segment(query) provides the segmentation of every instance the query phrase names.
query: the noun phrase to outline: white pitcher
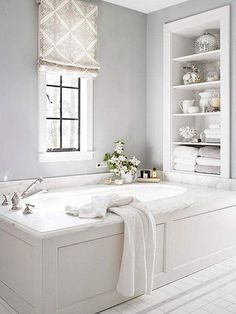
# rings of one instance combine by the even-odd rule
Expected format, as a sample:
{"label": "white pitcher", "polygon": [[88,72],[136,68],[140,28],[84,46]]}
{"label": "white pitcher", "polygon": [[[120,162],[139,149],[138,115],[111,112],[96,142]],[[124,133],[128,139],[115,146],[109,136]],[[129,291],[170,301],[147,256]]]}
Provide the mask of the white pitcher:
{"label": "white pitcher", "polygon": [[179,106],[183,113],[188,113],[188,108],[193,106],[195,101],[196,100],[184,100],[179,102]]}

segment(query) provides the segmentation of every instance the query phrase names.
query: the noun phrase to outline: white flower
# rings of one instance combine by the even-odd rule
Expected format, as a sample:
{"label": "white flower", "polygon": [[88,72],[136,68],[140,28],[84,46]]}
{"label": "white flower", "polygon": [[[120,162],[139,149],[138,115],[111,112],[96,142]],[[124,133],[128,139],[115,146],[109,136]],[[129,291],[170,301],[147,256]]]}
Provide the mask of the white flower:
{"label": "white flower", "polygon": [[114,144],[116,144],[115,148],[115,152],[119,153],[117,154],[122,154],[124,150],[124,143],[121,141],[119,141]]}

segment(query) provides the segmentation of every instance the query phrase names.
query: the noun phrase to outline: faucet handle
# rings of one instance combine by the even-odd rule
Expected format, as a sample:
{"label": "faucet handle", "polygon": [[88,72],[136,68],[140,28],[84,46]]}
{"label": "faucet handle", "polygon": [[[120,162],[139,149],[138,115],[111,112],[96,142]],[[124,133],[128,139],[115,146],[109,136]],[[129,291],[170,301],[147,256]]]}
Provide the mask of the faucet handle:
{"label": "faucet handle", "polygon": [[4,199],[2,203],[2,206],[8,206],[10,204],[8,199],[7,195],[3,194]]}
{"label": "faucet handle", "polygon": [[20,202],[20,195],[19,197],[18,193],[14,192],[14,193],[11,200],[12,200],[12,204],[14,205],[18,205]]}
{"label": "faucet handle", "polygon": [[35,205],[27,204],[26,205],[26,206],[23,212],[24,215],[28,215],[33,213],[32,209],[29,207],[33,207],[34,209]]}

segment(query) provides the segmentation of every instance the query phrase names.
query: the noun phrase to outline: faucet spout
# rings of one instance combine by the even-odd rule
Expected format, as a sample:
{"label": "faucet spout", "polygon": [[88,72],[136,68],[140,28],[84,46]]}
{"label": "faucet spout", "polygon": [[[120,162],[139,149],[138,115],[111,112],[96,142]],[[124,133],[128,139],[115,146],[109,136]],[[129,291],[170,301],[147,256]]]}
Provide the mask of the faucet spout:
{"label": "faucet spout", "polygon": [[30,193],[30,192],[37,184],[37,183],[41,184],[43,180],[43,178],[41,177],[39,178],[38,178],[26,188],[26,190],[21,194],[21,198],[25,198],[34,194],[37,193],[42,192],[40,191],[45,191],[45,189],[43,189],[34,193]]}

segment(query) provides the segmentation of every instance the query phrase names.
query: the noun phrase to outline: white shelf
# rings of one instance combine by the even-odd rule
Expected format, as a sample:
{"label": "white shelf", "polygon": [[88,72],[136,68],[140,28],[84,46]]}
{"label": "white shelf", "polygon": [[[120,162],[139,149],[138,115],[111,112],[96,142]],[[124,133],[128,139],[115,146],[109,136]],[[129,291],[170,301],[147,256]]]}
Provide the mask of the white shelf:
{"label": "white shelf", "polygon": [[206,116],[204,117],[211,116],[218,116],[222,113],[219,111],[218,112],[214,112],[202,113],[191,113],[193,114],[188,113],[184,114],[186,113],[181,113],[173,114],[174,117],[186,117],[201,116]]}
{"label": "white shelf", "polygon": [[194,84],[182,85],[173,86],[174,89],[183,90],[202,90],[209,89],[220,88],[221,82],[219,81],[215,81],[211,82],[206,82]]}
{"label": "white shelf", "polygon": [[[230,12],[229,5],[218,9],[212,10],[175,21],[164,25],[164,58],[163,62],[164,70],[163,83],[164,87],[163,96],[164,100],[163,105],[163,171],[169,172],[173,171],[173,150],[178,146],[197,147],[199,148],[209,146],[221,149],[220,155],[221,163],[221,173],[220,177],[226,178],[230,178],[230,17]],[[199,99],[198,93],[202,92],[208,90],[220,92],[221,105],[220,112],[201,113],[201,107],[197,113],[184,113],[179,109],[178,103],[186,99],[193,99],[197,103]],[[184,73],[183,66],[189,63],[193,63],[201,64],[201,71],[204,72],[206,63],[216,62],[220,62],[220,78],[218,81],[197,83],[184,85],[182,78]],[[184,142],[183,138],[179,137],[179,128],[189,125],[199,131],[206,129],[211,124],[218,124],[219,122],[221,126],[221,136],[220,143],[201,143]],[[217,29],[220,36],[221,45],[220,49],[208,52],[196,54],[193,53],[193,43],[195,38],[202,34],[204,29],[209,29],[209,23],[216,23],[215,29]],[[197,172],[196,175],[204,175]]]}
{"label": "white shelf", "polygon": [[172,169],[172,171],[176,173],[187,174],[195,175],[199,176],[199,175],[203,176],[212,177],[218,177],[221,175],[217,174],[212,174],[202,173],[194,171],[184,171]]}
{"label": "white shelf", "polygon": [[221,146],[221,144],[219,143],[202,143],[204,142],[197,143],[187,142],[183,142],[179,141],[181,142],[173,142],[173,145],[182,145],[186,146],[184,145],[195,146]]}
{"label": "white shelf", "polygon": [[184,63],[189,62],[206,61],[216,61],[220,60],[220,50],[213,50],[215,51],[211,51],[203,53],[196,54],[184,56],[182,57],[174,58],[174,61],[177,62],[182,62]]}

